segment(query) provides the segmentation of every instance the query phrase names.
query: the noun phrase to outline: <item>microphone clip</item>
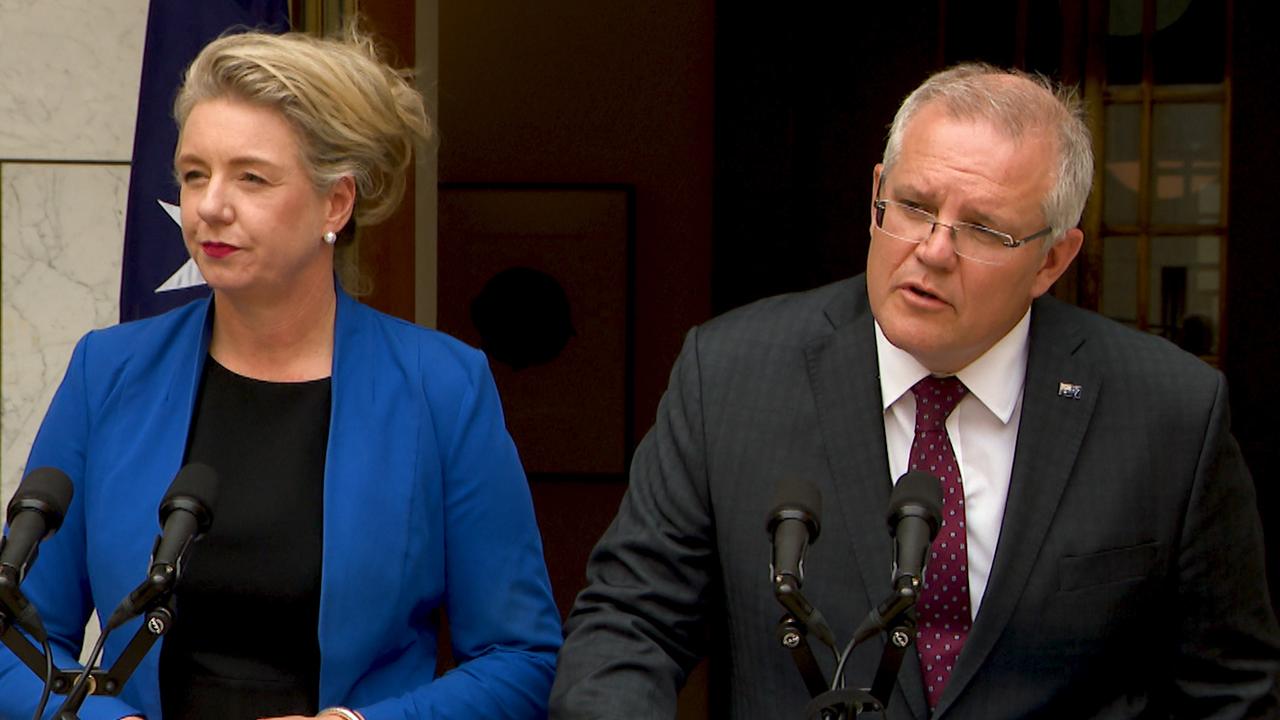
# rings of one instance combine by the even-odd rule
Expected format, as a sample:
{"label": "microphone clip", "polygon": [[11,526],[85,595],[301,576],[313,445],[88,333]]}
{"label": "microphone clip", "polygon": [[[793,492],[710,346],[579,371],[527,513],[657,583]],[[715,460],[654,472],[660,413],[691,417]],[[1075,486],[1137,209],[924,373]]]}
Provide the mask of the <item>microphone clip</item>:
{"label": "microphone clip", "polygon": [[776,574],[774,578],[774,594],[776,599],[787,611],[784,621],[789,618],[811,631],[817,638],[834,651],[835,647],[834,635],[822,613],[809,602],[800,589],[800,583],[789,574]]}
{"label": "microphone clip", "polygon": [[21,576],[18,569],[6,565],[0,567],[0,636],[4,636],[12,623],[27,631],[39,641],[44,642],[47,638],[47,634],[37,610],[27,599],[20,589]]}
{"label": "microphone clip", "polygon": [[[140,584],[117,606],[104,625],[104,632],[110,632],[132,618],[155,609],[168,602],[180,576],[184,558],[191,541],[189,537],[182,547],[176,563],[152,562],[147,578]],[[153,559],[155,548],[159,547],[163,539],[162,535],[156,538],[153,548]]]}

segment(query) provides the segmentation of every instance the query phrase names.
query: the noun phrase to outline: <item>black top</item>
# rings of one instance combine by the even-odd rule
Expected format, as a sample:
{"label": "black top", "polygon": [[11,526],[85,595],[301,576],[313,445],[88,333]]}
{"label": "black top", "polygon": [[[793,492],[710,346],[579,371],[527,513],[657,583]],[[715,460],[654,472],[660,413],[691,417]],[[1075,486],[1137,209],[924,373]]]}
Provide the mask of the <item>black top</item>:
{"label": "black top", "polygon": [[322,554],[323,482],[330,413],[330,379],[293,383],[264,382],[234,374],[209,357],[204,368],[185,460],[203,462],[215,469],[219,477],[218,499],[210,532],[191,548],[176,593],[176,619],[164,641],[159,665],[164,717],[188,720],[252,718],[297,714],[312,716],[318,711],[319,660],[318,625]]}

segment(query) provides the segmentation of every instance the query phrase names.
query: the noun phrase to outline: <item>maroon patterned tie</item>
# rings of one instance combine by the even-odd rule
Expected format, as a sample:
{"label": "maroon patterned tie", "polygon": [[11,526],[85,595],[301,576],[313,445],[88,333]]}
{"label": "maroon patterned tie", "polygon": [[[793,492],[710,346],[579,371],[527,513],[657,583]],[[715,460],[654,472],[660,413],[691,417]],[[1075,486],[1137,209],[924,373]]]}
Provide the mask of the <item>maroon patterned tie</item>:
{"label": "maroon patterned tie", "polygon": [[911,388],[916,400],[915,436],[911,448],[909,469],[925,471],[940,478],[943,500],[942,524],[932,544],[922,594],[918,606],[918,653],[930,708],[936,707],[971,626],[964,496],[958,464],[945,425],[946,419],[967,392],[967,388],[954,376],[942,378],[927,376]]}

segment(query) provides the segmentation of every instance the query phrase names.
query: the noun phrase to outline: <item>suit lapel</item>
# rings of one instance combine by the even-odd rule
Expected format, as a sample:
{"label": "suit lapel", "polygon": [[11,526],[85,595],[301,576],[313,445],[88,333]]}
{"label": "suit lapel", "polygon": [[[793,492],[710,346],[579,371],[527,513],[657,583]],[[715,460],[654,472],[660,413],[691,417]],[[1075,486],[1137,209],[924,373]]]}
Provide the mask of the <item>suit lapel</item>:
{"label": "suit lapel", "polygon": [[[875,608],[890,591],[891,548],[885,516],[892,484],[889,475],[873,321],[866,298],[865,282],[861,276],[847,285],[847,291],[825,310],[833,332],[817,337],[805,347],[807,366],[834,487],[824,489],[824,494],[833,494],[835,502],[828,505],[838,507],[846,536],[851,540],[867,604]],[[928,717],[922,681],[914,655],[907,654],[895,693],[904,693],[903,699],[917,718]]]}
{"label": "suit lapel", "polygon": [[[1006,627],[1023,592],[1072,471],[1101,387],[1101,378],[1090,364],[1075,355],[1086,340],[1078,327],[1064,317],[1056,301],[1047,297],[1033,304],[1028,361],[1020,423],[1008,497],[991,574],[982,605],[934,717],[941,715],[977,674],[990,651]],[[1073,397],[1070,386],[1078,386],[1078,397]]]}

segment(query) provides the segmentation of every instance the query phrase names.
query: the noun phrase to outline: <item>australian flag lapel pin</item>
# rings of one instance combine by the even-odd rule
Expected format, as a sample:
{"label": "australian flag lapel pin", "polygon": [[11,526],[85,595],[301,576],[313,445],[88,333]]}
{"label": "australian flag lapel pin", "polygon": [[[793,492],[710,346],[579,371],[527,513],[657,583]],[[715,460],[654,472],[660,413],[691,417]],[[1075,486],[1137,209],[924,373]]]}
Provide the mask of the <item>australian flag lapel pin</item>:
{"label": "australian flag lapel pin", "polygon": [[1081,398],[1082,392],[1082,386],[1076,384],[1065,382],[1060,382],[1058,389],[1058,396],[1077,400]]}

